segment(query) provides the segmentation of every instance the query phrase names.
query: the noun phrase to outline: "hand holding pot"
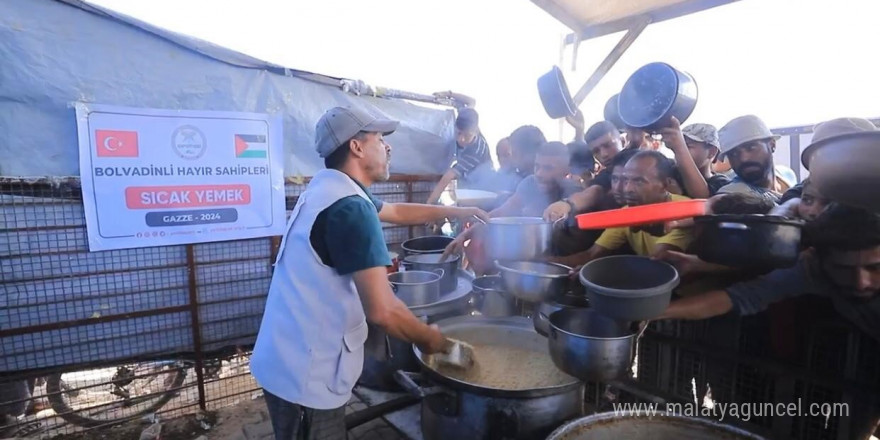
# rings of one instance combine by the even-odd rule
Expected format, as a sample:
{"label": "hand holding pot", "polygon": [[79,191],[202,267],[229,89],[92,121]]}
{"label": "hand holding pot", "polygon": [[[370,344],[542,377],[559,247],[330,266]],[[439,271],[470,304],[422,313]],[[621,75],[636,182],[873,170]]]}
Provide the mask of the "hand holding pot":
{"label": "hand holding pot", "polygon": [[544,212],[543,215],[544,220],[550,222],[554,222],[560,219],[568,216],[571,212],[571,205],[563,201],[558,201],[548,206]]}
{"label": "hand holding pot", "polygon": [[683,149],[685,152],[687,149],[687,145],[683,136],[679,120],[674,116],[670,118],[669,123],[664,127],[658,130],[658,134],[662,136],[663,141],[668,148],[674,151]]}
{"label": "hand holding pot", "polygon": [[710,271],[710,264],[705,262],[695,255],[687,254],[680,252],[668,250],[665,250],[655,257],[655,259],[667,262],[673,265],[679,273],[682,278],[695,274],[703,272]]}

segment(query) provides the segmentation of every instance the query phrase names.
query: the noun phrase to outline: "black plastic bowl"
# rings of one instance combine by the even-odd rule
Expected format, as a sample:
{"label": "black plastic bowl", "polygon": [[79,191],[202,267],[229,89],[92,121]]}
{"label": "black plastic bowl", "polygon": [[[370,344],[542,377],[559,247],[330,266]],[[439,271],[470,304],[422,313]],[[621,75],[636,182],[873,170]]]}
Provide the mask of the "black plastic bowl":
{"label": "black plastic bowl", "polygon": [[405,256],[417,254],[434,253],[442,253],[445,249],[454,239],[450,237],[442,236],[424,236],[404,241],[401,245]]}
{"label": "black plastic bowl", "polygon": [[669,304],[672,291],[679,283],[679,276],[675,268],[667,263],[640,256],[612,256],[594,260],[583,266],[579,274],[580,281],[586,288],[591,307],[601,314],[621,320],[636,321],[651,319],[661,315]]}

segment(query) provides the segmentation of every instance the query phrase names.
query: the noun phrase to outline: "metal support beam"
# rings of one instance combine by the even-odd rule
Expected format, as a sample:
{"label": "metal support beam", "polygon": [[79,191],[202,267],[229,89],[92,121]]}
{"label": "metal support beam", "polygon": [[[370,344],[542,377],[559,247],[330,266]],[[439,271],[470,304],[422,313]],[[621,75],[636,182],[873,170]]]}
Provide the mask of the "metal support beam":
{"label": "metal support beam", "polygon": [[607,73],[620,58],[642,32],[651,22],[651,18],[645,15],[631,27],[583,85],[573,98],[575,105],[579,107],[586,97],[598,84]]}

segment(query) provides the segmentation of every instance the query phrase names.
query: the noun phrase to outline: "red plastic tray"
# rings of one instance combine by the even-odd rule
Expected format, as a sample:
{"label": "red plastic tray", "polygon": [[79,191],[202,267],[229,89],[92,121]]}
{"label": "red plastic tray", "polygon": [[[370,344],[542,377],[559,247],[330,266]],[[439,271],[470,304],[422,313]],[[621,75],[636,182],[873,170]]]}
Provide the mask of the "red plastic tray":
{"label": "red plastic tray", "polygon": [[576,216],[578,227],[582,229],[603,229],[617,227],[624,227],[666,222],[704,215],[705,211],[706,200],[702,199],[669,202],[625,208],[592,213],[581,214]]}

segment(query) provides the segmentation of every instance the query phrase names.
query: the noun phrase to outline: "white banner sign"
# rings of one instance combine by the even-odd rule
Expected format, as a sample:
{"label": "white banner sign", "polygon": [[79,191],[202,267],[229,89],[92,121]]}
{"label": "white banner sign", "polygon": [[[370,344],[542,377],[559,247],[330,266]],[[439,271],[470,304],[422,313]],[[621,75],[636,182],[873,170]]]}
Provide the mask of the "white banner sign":
{"label": "white banner sign", "polygon": [[90,251],[195,243],[282,235],[285,225],[285,205],[283,171],[281,118],[262,114],[204,111],[186,111],[128,108],[76,103],[81,182]]}

